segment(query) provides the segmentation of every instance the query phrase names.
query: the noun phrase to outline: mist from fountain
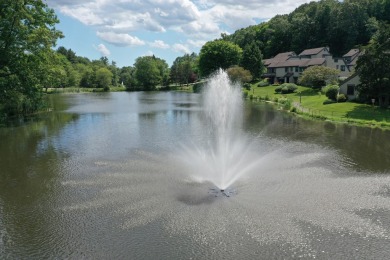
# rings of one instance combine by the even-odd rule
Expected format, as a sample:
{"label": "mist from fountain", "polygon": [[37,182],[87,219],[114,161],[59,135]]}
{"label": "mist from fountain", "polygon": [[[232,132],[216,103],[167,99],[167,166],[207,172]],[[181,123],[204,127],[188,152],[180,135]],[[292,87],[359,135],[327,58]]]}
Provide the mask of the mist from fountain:
{"label": "mist from fountain", "polygon": [[255,168],[259,161],[250,151],[250,147],[248,139],[242,131],[243,105],[242,93],[240,84],[231,82],[226,72],[221,69],[209,78],[203,89],[203,109],[205,121],[205,132],[201,135],[207,140],[203,143],[183,146],[185,151],[182,155],[182,160],[186,162],[187,170],[193,179],[200,182],[207,181],[211,182],[222,191],[231,186],[232,184]]}

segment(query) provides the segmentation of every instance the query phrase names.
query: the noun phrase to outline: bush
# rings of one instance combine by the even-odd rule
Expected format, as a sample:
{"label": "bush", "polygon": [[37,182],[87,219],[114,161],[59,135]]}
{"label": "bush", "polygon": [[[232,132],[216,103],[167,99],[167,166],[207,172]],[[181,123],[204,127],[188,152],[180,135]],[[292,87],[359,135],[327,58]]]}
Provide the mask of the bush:
{"label": "bush", "polygon": [[337,100],[338,92],[339,94],[339,86],[335,85],[330,85],[326,86],[323,90],[323,91],[328,98],[335,101]]}
{"label": "bush", "polygon": [[290,99],[284,98],[280,98],[282,99],[279,99],[278,103],[282,105],[283,107],[283,109],[288,110],[290,110],[292,106],[292,103]]}
{"label": "bush", "polygon": [[281,93],[284,94],[288,94],[289,92],[289,90],[287,86],[285,86],[281,85],[282,89],[281,87]]}
{"label": "bush", "polygon": [[251,85],[248,83],[244,83],[243,86],[245,89],[249,91],[250,89],[251,91]]}
{"label": "bush", "polygon": [[243,93],[243,97],[245,100],[248,96],[248,93],[249,92],[245,91]]}
{"label": "bush", "polygon": [[284,94],[292,93],[296,91],[298,87],[297,86],[296,84],[292,83],[282,83],[284,84],[280,85],[281,89],[281,93]]}
{"label": "bush", "polygon": [[265,87],[270,85],[268,81],[262,81],[260,82],[259,82],[257,86],[260,87]]}
{"label": "bush", "polygon": [[277,87],[275,89],[275,93],[281,93],[283,87],[281,85],[277,85]]}
{"label": "bush", "polygon": [[343,94],[339,94],[338,96],[337,94],[337,102],[346,102],[347,101],[347,97]]}

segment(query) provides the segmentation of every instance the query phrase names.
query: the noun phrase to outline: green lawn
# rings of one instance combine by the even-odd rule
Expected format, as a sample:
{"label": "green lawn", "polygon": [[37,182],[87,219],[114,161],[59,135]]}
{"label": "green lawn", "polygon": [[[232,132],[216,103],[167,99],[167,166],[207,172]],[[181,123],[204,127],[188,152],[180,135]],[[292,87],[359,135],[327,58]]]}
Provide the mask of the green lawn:
{"label": "green lawn", "polygon": [[299,86],[297,91],[295,93],[287,94],[279,94],[274,92],[275,86],[259,87],[254,84],[248,94],[251,95],[255,98],[267,99],[273,101],[282,98],[286,98],[291,100],[297,106],[297,112],[315,117],[334,120],[337,121],[347,121],[362,124],[367,124],[386,127],[390,127],[390,109],[383,109],[369,105],[352,102],[348,102],[328,104],[324,105],[323,102],[328,98],[319,91],[310,88]]}

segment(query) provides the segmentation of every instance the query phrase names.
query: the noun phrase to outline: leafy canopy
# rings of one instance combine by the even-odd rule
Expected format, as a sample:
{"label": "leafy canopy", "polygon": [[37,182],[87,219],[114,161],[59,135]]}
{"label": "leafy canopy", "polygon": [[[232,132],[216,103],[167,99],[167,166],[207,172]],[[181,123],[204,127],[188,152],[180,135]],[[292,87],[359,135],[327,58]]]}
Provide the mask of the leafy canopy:
{"label": "leafy canopy", "polygon": [[55,45],[57,39],[62,37],[62,33],[54,28],[55,24],[59,22],[53,10],[48,7],[42,0],[13,0],[11,1],[1,1],[0,10],[0,108],[7,114],[29,113],[34,111],[39,108],[41,97],[40,91],[43,83],[46,76],[44,72],[48,69],[46,61],[51,52],[51,48]]}
{"label": "leafy canopy", "polygon": [[328,84],[333,84],[337,83],[338,76],[340,72],[339,71],[339,70],[323,66],[311,66],[305,70],[299,80],[299,84],[312,87],[315,88],[320,88]]}
{"label": "leafy canopy", "polygon": [[379,30],[374,36],[369,45],[364,49],[364,53],[358,60],[356,70],[360,78],[361,83],[357,87],[360,97],[368,99],[374,98],[378,100],[380,95],[390,96],[390,24],[381,23]]}
{"label": "leafy canopy", "polygon": [[238,65],[240,61],[242,53],[242,49],[237,45],[233,43],[227,41],[221,40],[216,40],[208,42],[201,48],[199,56],[199,69],[202,76],[208,76],[220,68],[227,69],[234,65]]}

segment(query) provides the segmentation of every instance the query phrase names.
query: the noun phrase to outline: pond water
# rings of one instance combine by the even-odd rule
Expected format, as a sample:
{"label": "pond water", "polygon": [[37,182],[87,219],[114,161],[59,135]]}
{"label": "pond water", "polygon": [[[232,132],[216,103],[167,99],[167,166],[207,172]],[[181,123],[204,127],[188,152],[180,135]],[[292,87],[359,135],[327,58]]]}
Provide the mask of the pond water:
{"label": "pond water", "polygon": [[213,137],[203,113],[202,96],[198,94],[171,92],[141,93],[110,93],[55,95],[48,97],[55,111],[40,116],[26,123],[0,128],[0,258],[21,259],[63,258],[114,259],[283,259],[297,258],[312,259],[389,259],[390,248],[390,131],[323,122],[308,121],[277,110],[265,103],[244,103],[240,128],[247,141],[248,149],[243,157],[231,160],[258,161],[249,173],[242,176],[230,186],[230,197],[222,196],[212,183],[198,181],[190,176],[194,169],[187,168],[181,160],[192,153],[184,152],[208,143]]}

